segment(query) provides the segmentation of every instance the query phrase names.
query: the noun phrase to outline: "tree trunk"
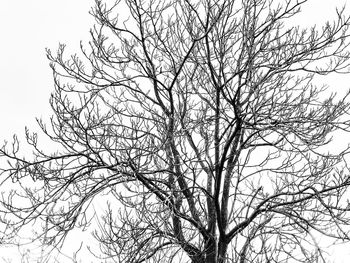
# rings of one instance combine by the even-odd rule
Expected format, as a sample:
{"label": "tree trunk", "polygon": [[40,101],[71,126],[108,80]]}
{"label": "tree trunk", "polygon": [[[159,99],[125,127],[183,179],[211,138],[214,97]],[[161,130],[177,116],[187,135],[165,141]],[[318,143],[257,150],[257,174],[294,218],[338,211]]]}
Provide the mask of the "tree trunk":
{"label": "tree trunk", "polygon": [[205,247],[205,262],[208,263],[216,263],[217,261],[216,254],[217,249],[216,242],[215,238],[211,238],[207,240]]}

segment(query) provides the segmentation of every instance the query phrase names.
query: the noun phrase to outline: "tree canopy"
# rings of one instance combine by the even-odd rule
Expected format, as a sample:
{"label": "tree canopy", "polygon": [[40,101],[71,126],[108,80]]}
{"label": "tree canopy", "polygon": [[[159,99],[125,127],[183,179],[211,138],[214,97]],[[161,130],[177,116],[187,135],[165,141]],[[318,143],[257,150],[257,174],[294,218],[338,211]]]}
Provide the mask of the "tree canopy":
{"label": "tree canopy", "polygon": [[[346,84],[338,90],[320,84],[318,80],[331,75],[349,72],[349,18],[343,9],[335,10],[336,20],[311,27],[295,26],[295,22],[307,0],[272,1],[268,0],[229,1],[195,0],[123,0],[106,2],[96,0],[91,13],[96,20],[88,45],[81,44],[80,55],[66,56],[64,45],[60,45],[56,53],[46,51],[53,71],[54,87],[50,101],[53,114],[49,123],[38,120],[42,133],[57,150],[50,153],[40,142],[40,136],[26,131],[27,142],[33,149],[33,154],[22,157],[18,138],[0,148],[0,158],[9,162],[0,169],[3,188],[10,185],[12,189],[2,193],[0,217],[6,228],[3,232],[3,240],[16,240],[23,227],[31,224],[40,227],[35,238],[44,245],[59,246],[74,228],[94,227],[93,235],[99,243],[99,250],[91,252],[105,262],[190,262],[194,263],[255,262],[327,262],[326,252],[318,242],[320,237],[333,242],[348,242],[350,230],[349,195],[350,176],[346,156],[350,149],[345,142],[343,149],[332,149],[333,136],[348,136],[350,106]],[[93,209],[94,200],[106,200],[105,213]]]}

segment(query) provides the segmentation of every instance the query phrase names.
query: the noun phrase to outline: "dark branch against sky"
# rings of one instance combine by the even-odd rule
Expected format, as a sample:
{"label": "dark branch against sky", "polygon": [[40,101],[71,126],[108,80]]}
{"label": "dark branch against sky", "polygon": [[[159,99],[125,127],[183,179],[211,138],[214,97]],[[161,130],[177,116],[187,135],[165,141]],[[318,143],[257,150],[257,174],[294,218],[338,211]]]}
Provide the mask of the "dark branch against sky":
{"label": "dark branch against sky", "polygon": [[[87,41],[88,31],[91,26],[91,19],[87,13],[93,1],[58,1],[49,3],[42,1],[36,3],[18,2],[0,4],[1,16],[0,24],[4,31],[4,40],[0,45],[0,55],[1,59],[0,70],[0,76],[2,76],[2,83],[0,87],[0,121],[1,125],[0,138],[9,138],[13,132],[23,133],[23,127],[28,124],[33,127],[34,117],[49,117],[47,100],[52,89],[52,81],[51,72],[45,56],[44,48],[48,47],[55,52],[59,42],[67,44],[69,50],[77,50],[80,40]],[[338,5],[342,1],[322,1],[323,5],[318,1],[310,1],[311,9],[302,14],[306,19],[305,23],[311,25],[321,20],[326,20],[331,6]],[[308,11],[310,15],[306,15]]]}

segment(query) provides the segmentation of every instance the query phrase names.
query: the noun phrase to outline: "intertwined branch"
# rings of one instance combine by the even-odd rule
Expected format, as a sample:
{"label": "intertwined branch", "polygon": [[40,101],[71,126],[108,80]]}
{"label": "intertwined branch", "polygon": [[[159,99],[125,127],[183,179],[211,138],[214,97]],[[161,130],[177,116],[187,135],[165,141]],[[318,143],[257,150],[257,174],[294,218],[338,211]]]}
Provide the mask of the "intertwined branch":
{"label": "intertwined branch", "polygon": [[350,207],[347,197],[350,180],[346,159],[348,145],[339,151],[331,149],[332,135],[342,136],[350,130],[348,93],[341,97],[313,83],[315,76],[326,76],[332,73],[347,73],[349,64],[349,18],[344,15],[344,9],[338,10],[336,20],[321,27],[305,28],[289,25],[287,20],[297,15],[306,1],[280,1],[258,0],[236,1],[185,0],[175,1],[149,1],[133,0],[117,1],[111,7],[97,0],[92,13],[98,23],[91,31],[91,41],[88,47],[81,45],[82,59],[76,55],[66,58],[62,44],[55,55],[48,49],[55,85],[50,102],[54,114],[49,125],[39,121],[40,128],[58,149],[50,154],[39,146],[37,135],[26,134],[28,143],[34,148],[33,159],[19,157],[19,143],[16,136],[12,145],[5,145],[0,151],[1,157],[10,162],[0,170],[4,186],[12,179],[17,186],[2,198],[2,219],[8,227],[4,234],[15,233],[31,222],[45,222],[42,233],[38,236],[45,244],[59,245],[71,229],[88,226],[89,216],[93,201],[107,195],[109,201],[105,215],[96,214],[92,219],[98,229],[93,233],[101,247],[96,256],[105,255],[108,262],[191,262],[195,263],[252,262],[317,262],[326,258],[316,241],[318,236],[326,236],[333,240],[349,241]]}

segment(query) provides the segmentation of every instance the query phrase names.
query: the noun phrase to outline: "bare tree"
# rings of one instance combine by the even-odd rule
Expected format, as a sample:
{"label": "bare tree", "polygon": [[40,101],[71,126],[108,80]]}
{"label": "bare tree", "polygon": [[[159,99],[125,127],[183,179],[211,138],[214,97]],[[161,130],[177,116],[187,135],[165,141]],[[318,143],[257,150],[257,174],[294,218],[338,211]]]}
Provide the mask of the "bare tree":
{"label": "bare tree", "polygon": [[[87,47],[81,45],[82,57],[75,55],[66,58],[62,44],[56,53],[47,52],[53,71],[55,87],[50,100],[53,113],[50,124],[38,121],[43,132],[58,150],[50,154],[41,146],[36,134],[26,133],[27,142],[34,148],[34,155],[31,161],[20,156],[18,138],[0,150],[2,158],[9,163],[0,170],[4,185],[16,181],[15,188],[2,196],[2,220],[8,224],[4,236],[16,235],[22,227],[35,222],[43,227],[37,238],[46,244],[59,245],[73,228],[86,227],[92,221],[97,230],[93,233],[100,245],[99,251],[92,252],[110,262],[191,262],[195,263],[252,262],[326,262],[326,255],[317,242],[321,236],[332,242],[349,241],[350,207],[348,199],[350,176],[345,157],[350,148],[345,144],[342,150],[332,149],[332,136],[343,136],[350,131],[348,93],[341,96],[314,81],[326,75],[349,72],[349,19],[342,9],[336,10],[336,19],[321,26],[307,28],[292,25],[307,0],[288,0],[284,1],[254,0],[237,1],[187,0],[149,1],[133,0],[117,1],[111,6],[97,0],[92,13],[98,23],[91,31],[91,41]],[[105,214],[93,213],[92,202],[102,198],[108,199]]]}

